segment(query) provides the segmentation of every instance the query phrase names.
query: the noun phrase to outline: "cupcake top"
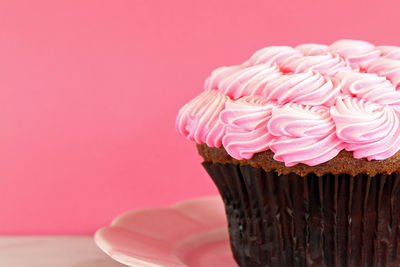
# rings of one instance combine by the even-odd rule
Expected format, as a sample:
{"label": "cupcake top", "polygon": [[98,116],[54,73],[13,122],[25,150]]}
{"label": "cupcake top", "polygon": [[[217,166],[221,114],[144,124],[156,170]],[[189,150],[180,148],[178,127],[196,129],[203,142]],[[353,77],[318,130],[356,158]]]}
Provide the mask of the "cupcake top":
{"label": "cupcake top", "polygon": [[271,46],[258,50],[243,64],[218,68],[206,79],[203,92],[181,108],[176,120],[176,128],[180,134],[199,144],[205,144],[209,147],[223,147],[230,156],[237,160],[251,159],[255,153],[270,150],[274,153],[274,160],[283,162],[287,166],[293,166],[299,163],[314,166],[331,160],[342,150],[352,151],[355,159],[383,160],[393,156],[400,148],[400,69],[400,47],[388,46],[375,46],[365,41],[347,40],[340,40],[328,46],[317,44],[303,44],[294,48],[287,46]]}

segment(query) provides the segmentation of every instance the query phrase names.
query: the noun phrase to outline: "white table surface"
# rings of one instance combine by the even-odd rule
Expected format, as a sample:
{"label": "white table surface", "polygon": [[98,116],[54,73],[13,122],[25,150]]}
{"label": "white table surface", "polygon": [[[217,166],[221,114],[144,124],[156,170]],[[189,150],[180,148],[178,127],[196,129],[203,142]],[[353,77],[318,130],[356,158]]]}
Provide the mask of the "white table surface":
{"label": "white table surface", "polygon": [[95,267],[120,267],[125,266],[113,260],[99,249],[95,244],[92,236],[0,236],[0,266],[5,267]]}

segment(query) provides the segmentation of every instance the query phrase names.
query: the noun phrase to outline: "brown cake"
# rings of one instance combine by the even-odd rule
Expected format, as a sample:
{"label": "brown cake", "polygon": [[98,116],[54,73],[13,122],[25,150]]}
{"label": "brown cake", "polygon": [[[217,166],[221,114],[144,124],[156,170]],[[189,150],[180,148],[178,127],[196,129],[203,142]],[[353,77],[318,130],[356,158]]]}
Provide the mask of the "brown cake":
{"label": "brown cake", "polygon": [[340,40],[331,45],[305,44],[294,48],[286,46],[270,46],[258,51],[247,61],[240,65],[220,68],[214,71],[206,81],[205,91],[180,109],[176,124],[178,132],[197,143],[197,148],[204,161],[203,165],[215,183],[224,202],[229,225],[230,242],[234,258],[240,266],[400,266],[400,155],[400,55],[400,48],[389,46],[375,46],[364,41]]}

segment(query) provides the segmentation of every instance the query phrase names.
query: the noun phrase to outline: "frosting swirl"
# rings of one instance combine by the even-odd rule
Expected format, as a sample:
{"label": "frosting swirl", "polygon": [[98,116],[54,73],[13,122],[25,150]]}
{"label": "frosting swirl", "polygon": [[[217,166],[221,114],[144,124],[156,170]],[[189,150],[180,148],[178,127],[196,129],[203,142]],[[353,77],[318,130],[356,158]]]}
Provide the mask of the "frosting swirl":
{"label": "frosting swirl", "polygon": [[237,159],[250,159],[254,154],[268,149],[270,140],[274,137],[267,131],[267,124],[271,114],[272,110],[276,105],[261,97],[253,96],[247,96],[235,101],[226,101],[226,108],[221,112],[220,117],[221,122],[226,128],[225,136],[223,137],[222,142],[228,154]]}
{"label": "frosting swirl", "polygon": [[337,128],[336,133],[338,137],[345,142],[345,150],[354,151],[354,158],[363,158],[379,160],[385,159],[395,154],[400,148],[400,124],[398,115],[396,110],[387,106],[379,105],[355,98],[349,97],[343,99],[339,98],[335,106],[331,107],[331,114]]}
{"label": "frosting swirl", "polygon": [[219,85],[220,84],[222,80],[231,75],[233,75],[242,70],[246,67],[242,65],[236,65],[234,66],[225,66],[218,68],[211,73],[210,77],[207,78],[204,85],[205,90],[216,89],[218,89]]}
{"label": "frosting swirl", "polygon": [[319,72],[313,71],[308,71],[308,72],[283,75],[266,85],[263,91],[262,95],[266,96],[268,99],[276,101],[280,104],[284,104],[290,102],[294,102],[309,105],[329,105],[334,104],[336,96],[340,93],[340,81],[334,78],[323,77]]}
{"label": "frosting swirl", "polygon": [[178,115],[175,126],[179,133],[188,139],[197,143],[200,144],[206,143],[208,147],[220,147],[222,143],[222,139],[224,135],[225,131],[224,127],[219,120],[219,113],[225,108],[225,104],[228,99],[229,98],[215,90],[209,90],[202,93],[181,108]]}
{"label": "frosting swirl", "polygon": [[373,102],[385,105],[385,104],[396,105],[400,105],[400,91],[396,91],[396,88],[386,79],[375,74],[371,73],[343,72],[339,72],[335,77],[341,80],[341,92],[346,95],[363,99],[367,101]]}
{"label": "frosting swirl", "polygon": [[176,128],[179,133],[200,144],[206,143],[209,147],[223,147],[235,159],[250,159],[254,154],[269,149],[273,151],[275,160],[284,162],[287,167],[300,163],[313,166],[328,161],[334,157],[343,149],[353,152],[355,158],[366,158],[370,160],[380,160],[388,158],[400,150],[400,70],[400,48],[392,46],[375,46],[368,42],[349,40],[340,40],[328,46],[317,44],[303,44],[294,48],[286,46],[273,46],[257,50],[249,60],[240,65],[222,67],[213,71],[204,84],[205,91],[181,108],[176,121]]}
{"label": "frosting swirl", "polygon": [[378,46],[377,48],[381,51],[381,55],[386,58],[392,58],[390,59],[400,60],[400,47],[392,46]]}
{"label": "frosting swirl", "polygon": [[314,166],[331,159],[337,155],[343,148],[343,142],[337,138],[335,131],[335,124],[330,116],[328,108],[307,106],[296,104],[287,104],[282,107],[272,110],[272,116],[268,124],[268,131],[273,135],[277,137],[270,142],[270,148],[275,154],[273,159],[285,162],[285,166],[292,166],[298,163],[303,163],[310,166]]}
{"label": "frosting swirl", "polygon": [[308,56],[300,57],[284,61],[282,64],[281,68],[289,72],[300,73],[315,70],[323,75],[332,76],[340,71],[351,70],[350,66],[341,58],[337,55],[329,53],[325,53],[325,54],[313,56]]}
{"label": "frosting swirl", "polygon": [[272,65],[260,64],[244,68],[232,74],[228,75],[221,79],[218,85],[218,90],[224,94],[234,99],[247,95],[255,95],[259,92],[253,88],[255,82],[260,89],[264,83],[265,85],[270,80],[280,75],[279,71],[276,65]]}
{"label": "frosting swirl", "polygon": [[393,85],[397,88],[400,84],[400,61],[398,60],[387,58],[380,58],[373,60],[368,66],[367,70],[370,72],[376,73],[381,76],[385,77],[391,81]]}
{"label": "frosting swirl", "polygon": [[285,60],[287,60],[293,58],[302,57],[302,54],[297,50],[291,47],[287,46],[271,46],[259,50],[254,53],[249,60],[244,63],[247,65],[270,64],[277,63],[275,64],[280,64]]}
{"label": "frosting swirl", "polygon": [[328,46],[327,45],[308,43],[310,44],[302,44],[297,46],[296,49],[306,56],[312,56],[324,54],[328,50]]}
{"label": "frosting swirl", "polygon": [[346,59],[346,61],[358,67],[365,68],[368,62],[380,56],[380,51],[373,45],[369,43],[364,41],[354,40],[339,40],[330,45],[329,48],[330,51],[338,54],[342,57]]}

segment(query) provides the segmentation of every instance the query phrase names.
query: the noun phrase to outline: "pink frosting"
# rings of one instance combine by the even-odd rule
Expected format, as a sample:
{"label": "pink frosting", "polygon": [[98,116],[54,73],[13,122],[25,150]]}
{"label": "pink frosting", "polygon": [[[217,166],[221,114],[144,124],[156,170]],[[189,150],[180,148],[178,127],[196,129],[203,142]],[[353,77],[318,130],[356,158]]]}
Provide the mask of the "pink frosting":
{"label": "pink frosting", "polygon": [[272,110],[275,104],[267,101],[267,99],[257,96],[246,96],[236,101],[227,101],[225,110],[222,111],[220,115],[220,120],[226,128],[226,133],[222,140],[224,146],[227,152],[235,158],[238,159],[250,159],[255,153],[267,150],[269,147],[269,142],[273,137],[269,132],[267,128],[267,123],[270,118]]}
{"label": "pink frosting", "polygon": [[[234,99],[236,99],[242,96],[254,94],[255,95],[257,94],[257,90],[253,90],[254,86],[260,87],[267,82],[272,79],[276,77],[281,75],[276,65],[261,64],[247,67],[239,66],[241,67],[234,67],[235,71],[232,72],[232,69],[225,67],[221,70],[218,69],[217,72],[213,72],[210,77],[206,81],[205,89],[217,89],[224,94]],[[259,85],[254,85],[255,82]]]}
{"label": "pink frosting", "polygon": [[222,143],[222,139],[225,133],[224,127],[219,120],[219,113],[225,108],[225,104],[229,98],[215,90],[209,90],[203,92],[180,109],[175,126],[179,133],[185,136],[190,140],[200,144],[206,143],[210,147],[220,147]]}
{"label": "pink frosting", "polygon": [[349,40],[339,40],[331,45],[309,44],[300,45],[295,48],[284,46],[273,46],[262,49],[254,53],[249,60],[240,65],[219,68],[212,72],[205,82],[205,91],[188,103],[180,110],[176,122],[178,132],[195,142],[213,147],[223,147],[235,159],[250,159],[256,153],[271,149],[274,153],[275,160],[284,162],[287,167],[302,163],[312,166],[328,161],[334,157],[343,149],[354,152],[354,158],[366,158],[370,160],[380,160],[388,158],[400,150],[400,89],[400,48],[392,46],[375,46],[368,42]]}
{"label": "pink frosting", "polygon": [[338,54],[344,58],[351,64],[353,64],[358,67],[365,68],[370,61],[379,57],[381,53],[379,49],[375,48],[375,46],[369,43],[364,41],[354,40],[339,40],[332,44],[329,48],[330,51]]}
{"label": "pink frosting", "polygon": [[340,91],[340,81],[334,78],[323,77],[319,72],[313,71],[307,71],[309,72],[286,74],[288,75],[283,75],[268,83],[263,90],[262,95],[281,104],[292,102],[300,103],[308,105],[330,105],[334,103],[336,98]]}
{"label": "pink frosting", "polygon": [[324,53],[324,54],[313,56],[306,56],[290,59],[283,62],[282,67],[285,71],[300,73],[313,70],[317,71],[323,75],[331,76],[335,74],[340,71],[351,70],[350,65],[345,62],[345,60],[337,55],[329,53]]}
{"label": "pink frosting", "polygon": [[331,114],[337,128],[336,133],[339,138],[344,141],[346,150],[354,151],[354,158],[363,158],[379,160],[385,159],[395,154],[400,148],[400,123],[397,111],[389,106],[385,105],[379,105],[356,98],[348,97],[343,99],[339,98],[335,106],[331,107]]}
{"label": "pink frosting", "polygon": [[215,70],[211,73],[210,77],[207,78],[205,82],[204,87],[206,90],[214,89],[218,89],[220,86],[221,81],[225,79],[231,75],[235,75],[236,73],[245,69],[246,69],[246,67],[242,65],[237,65],[233,66],[227,66],[221,67]]}
{"label": "pink frosting", "polygon": [[328,51],[328,47],[327,45],[315,44],[309,43],[311,44],[302,44],[296,47],[296,49],[306,56],[313,56],[320,55]]}
{"label": "pink frosting", "polygon": [[377,58],[370,63],[367,68],[368,72],[378,73],[377,74],[390,80],[396,88],[400,85],[400,60],[398,60],[387,58]]}
{"label": "pink frosting", "polygon": [[380,50],[383,57],[388,58],[399,60],[400,60],[400,47],[392,46],[378,46],[377,48]]}
{"label": "pink frosting", "polygon": [[272,64],[273,63],[280,64],[284,61],[290,59],[301,57],[303,56],[301,52],[291,47],[287,46],[271,46],[259,50],[255,52],[252,56],[245,64],[246,65]]}
{"label": "pink frosting", "polygon": [[369,101],[385,105],[385,104],[396,105],[400,105],[400,91],[396,91],[396,89],[391,82],[384,78],[372,73],[344,72],[339,72],[335,77],[341,80],[341,92],[345,95],[356,97]]}
{"label": "pink frosting", "polygon": [[268,124],[268,132],[277,137],[271,141],[269,145],[271,150],[275,153],[274,158],[276,160],[285,162],[285,166],[292,166],[298,163],[303,163],[310,166],[314,166],[327,161],[336,156],[343,148],[343,142],[337,138],[335,130],[335,125],[330,115],[328,108],[312,106],[306,106],[298,104],[287,104],[282,107],[272,110],[272,116]]}

